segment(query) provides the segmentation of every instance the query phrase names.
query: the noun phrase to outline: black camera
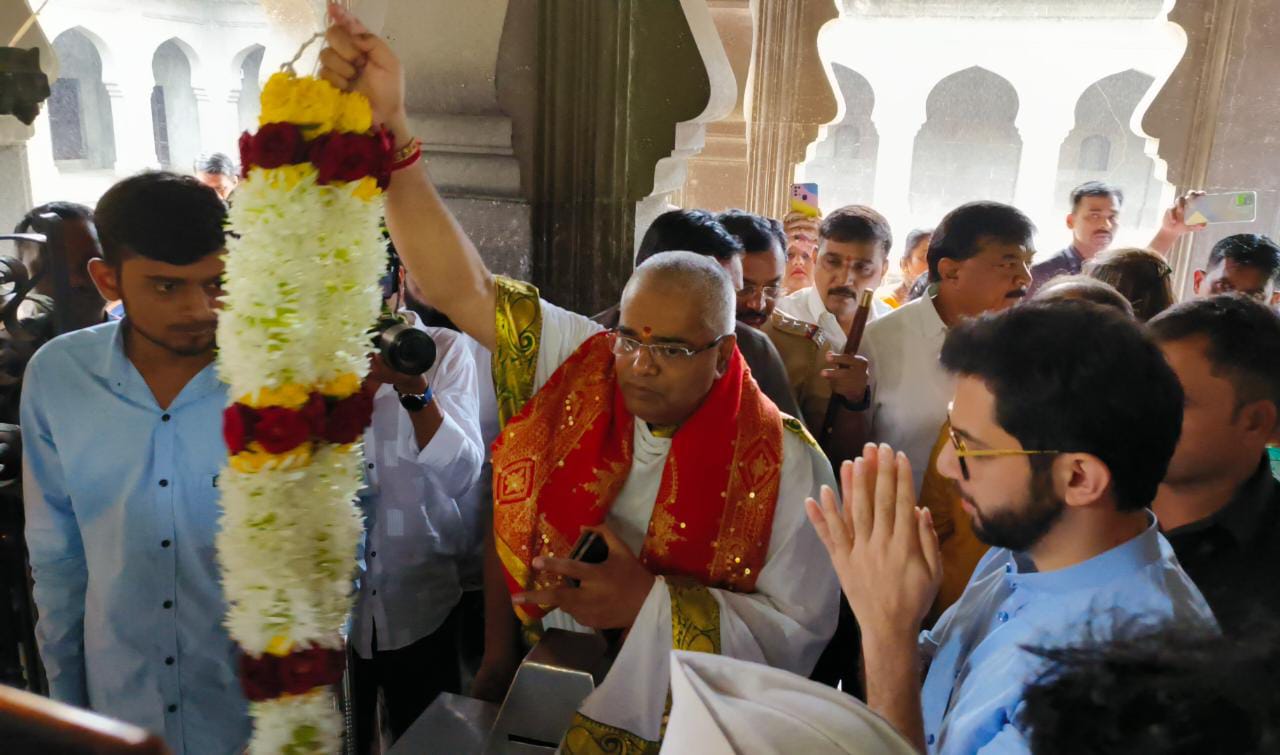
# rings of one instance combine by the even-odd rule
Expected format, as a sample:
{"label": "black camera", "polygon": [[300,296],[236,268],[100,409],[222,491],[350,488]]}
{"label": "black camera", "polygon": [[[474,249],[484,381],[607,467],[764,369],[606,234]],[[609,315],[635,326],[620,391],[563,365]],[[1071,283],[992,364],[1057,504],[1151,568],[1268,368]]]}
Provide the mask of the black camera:
{"label": "black camera", "polygon": [[437,354],[436,346],[432,338],[425,332],[416,328],[404,318],[393,315],[385,314],[379,318],[374,330],[373,343],[388,367],[399,373],[407,375],[422,375],[434,364]]}

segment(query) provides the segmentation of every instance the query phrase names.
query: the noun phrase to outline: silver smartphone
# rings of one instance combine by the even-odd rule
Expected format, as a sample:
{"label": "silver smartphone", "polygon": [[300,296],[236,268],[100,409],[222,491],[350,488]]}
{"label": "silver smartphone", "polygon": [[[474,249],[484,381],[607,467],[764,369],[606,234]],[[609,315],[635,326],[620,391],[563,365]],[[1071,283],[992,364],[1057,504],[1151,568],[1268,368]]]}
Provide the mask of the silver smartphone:
{"label": "silver smartphone", "polygon": [[1188,199],[1184,220],[1187,225],[1252,222],[1257,218],[1257,195],[1255,191],[1236,192],[1202,195]]}

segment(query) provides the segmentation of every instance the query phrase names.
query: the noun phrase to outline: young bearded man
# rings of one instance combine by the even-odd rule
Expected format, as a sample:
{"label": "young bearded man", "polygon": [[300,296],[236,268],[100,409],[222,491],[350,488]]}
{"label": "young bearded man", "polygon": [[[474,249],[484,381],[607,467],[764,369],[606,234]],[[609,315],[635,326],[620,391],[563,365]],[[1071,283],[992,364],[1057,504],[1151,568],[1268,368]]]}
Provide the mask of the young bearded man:
{"label": "young bearded man", "polygon": [[1243,634],[1255,619],[1280,620],[1280,483],[1272,476],[1265,446],[1280,427],[1280,316],[1259,302],[1237,294],[1192,300],[1172,308],[1151,321],[1150,329],[1180,381],[1186,397],[1182,437],[1152,508],[1183,566],[1205,595],[1226,633]]}
{"label": "young bearded man", "polygon": [[1024,690],[1042,668],[1043,658],[1027,648],[1075,645],[1171,620],[1213,624],[1211,610],[1179,564],[1148,510],[1180,434],[1183,393],[1162,354],[1130,317],[1089,302],[1036,302],[960,324],[949,333],[940,359],[957,380],[951,414],[951,441],[938,460],[940,471],[958,486],[974,531],[990,546],[961,597],[928,632],[918,632],[941,581],[941,554],[928,510],[917,508],[909,460],[886,445],[868,447],[861,458],[842,467],[844,510],[837,509],[835,492],[825,489],[821,504],[808,501],[809,515],[825,544],[861,628],[869,704],[918,747],[932,753],[1029,753],[1026,726],[1020,719]]}
{"label": "young bearded man", "polygon": [[[761,661],[806,674],[835,625],[835,581],[794,497],[831,479],[829,466],[797,421],[784,419],[751,378],[734,339],[734,287],[721,266],[701,255],[678,251],[656,255],[638,268],[624,291],[617,330],[606,332],[598,323],[542,301],[532,286],[492,276],[422,170],[395,171],[387,195],[387,226],[409,271],[431,303],[494,354],[494,380],[505,428],[494,449],[494,526],[486,563],[486,652],[475,690],[480,697],[501,698],[517,663],[517,616],[528,626],[625,630],[611,671],[581,707],[562,743],[565,752],[600,752],[618,742],[643,753],[657,749],[668,690],[670,649],[695,649]],[[389,47],[336,7],[321,75],[342,89],[353,88],[369,97],[377,121],[390,127],[398,144],[410,143],[401,67]],[[609,550],[603,563],[587,564],[566,559],[585,528],[600,534]]]}
{"label": "young bearded man", "polygon": [[216,478],[227,457],[220,426],[227,395],[214,367],[216,314],[223,270],[225,206],[213,191],[191,178],[157,171],[125,179],[106,192],[97,205],[95,219],[104,257],[90,262],[90,274],[105,299],[125,302],[127,318],[54,338],[36,354],[27,368],[22,405],[26,533],[39,617],[37,635],[53,698],[145,727],[161,736],[175,753],[239,753],[250,735],[250,724],[237,673],[236,649],[223,626],[225,609],[214,545],[221,512]]}
{"label": "young bearded man", "polygon": [[[1119,188],[1099,181],[1088,181],[1073,189],[1070,195],[1071,211],[1066,218],[1066,224],[1072,233],[1072,242],[1056,254],[1032,267],[1032,294],[1055,276],[1080,274],[1085,264],[1110,247],[1114,241],[1116,230],[1120,226],[1123,193]],[[1181,235],[1201,229],[1204,225],[1188,226],[1184,220],[1187,200],[1204,192],[1189,192],[1183,196],[1163,215],[1161,227],[1149,243],[1148,248],[1167,258],[1174,244]]]}
{"label": "young bearded man", "polygon": [[1195,296],[1205,297],[1229,293],[1239,293],[1274,308],[1280,304],[1280,245],[1266,236],[1255,234],[1238,234],[1221,239],[1211,250],[1206,267],[1195,271],[1193,277]]}

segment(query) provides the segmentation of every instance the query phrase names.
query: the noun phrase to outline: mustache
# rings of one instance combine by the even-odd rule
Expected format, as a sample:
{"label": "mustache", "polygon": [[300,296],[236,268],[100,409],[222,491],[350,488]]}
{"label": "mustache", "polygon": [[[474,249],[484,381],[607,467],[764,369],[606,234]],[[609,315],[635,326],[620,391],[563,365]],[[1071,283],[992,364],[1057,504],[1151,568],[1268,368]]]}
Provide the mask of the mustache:
{"label": "mustache", "polygon": [[169,330],[176,333],[195,334],[202,334],[212,330],[216,329],[216,321],[211,321],[207,323],[192,323],[170,326]]}
{"label": "mustache", "polygon": [[738,311],[738,319],[755,318],[764,319],[768,317],[768,314],[762,310],[752,310],[742,309]]}
{"label": "mustache", "polygon": [[1016,290],[1008,292],[1005,296],[1005,298],[1012,299],[1020,299],[1026,297],[1028,292],[1027,288],[1021,288]]}
{"label": "mustache", "polygon": [[828,290],[828,295],[834,295],[849,298],[858,298],[858,292],[853,289],[846,287],[836,287]]}

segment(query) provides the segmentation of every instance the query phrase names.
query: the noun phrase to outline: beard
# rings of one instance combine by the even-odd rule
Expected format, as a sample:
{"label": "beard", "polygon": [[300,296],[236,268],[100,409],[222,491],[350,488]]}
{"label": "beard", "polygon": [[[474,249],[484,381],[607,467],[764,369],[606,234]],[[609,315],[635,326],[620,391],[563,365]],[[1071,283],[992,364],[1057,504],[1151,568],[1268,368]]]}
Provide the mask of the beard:
{"label": "beard", "polygon": [[1050,467],[1033,466],[1032,480],[1027,498],[1019,504],[985,515],[975,502],[961,491],[961,495],[975,510],[971,518],[971,525],[976,537],[989,546],[1021,552],[1030,549],[1048,532],[1061,516],[1065,508],[1065,501],[1057,497],[1053,490]]}
{"label": "beard", "polygon": [[180,331],[164,336],[149,332],[145,329],[139,327],[137,323],[130,321],[126,315],[125,323],[130,330],[147,341],[179,357],[194,357],[206,355],[216,349],[216,336],[211,334],[206,336],[197,331],[185,335]]}

